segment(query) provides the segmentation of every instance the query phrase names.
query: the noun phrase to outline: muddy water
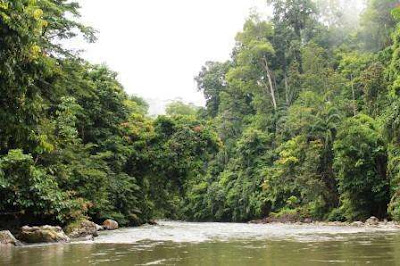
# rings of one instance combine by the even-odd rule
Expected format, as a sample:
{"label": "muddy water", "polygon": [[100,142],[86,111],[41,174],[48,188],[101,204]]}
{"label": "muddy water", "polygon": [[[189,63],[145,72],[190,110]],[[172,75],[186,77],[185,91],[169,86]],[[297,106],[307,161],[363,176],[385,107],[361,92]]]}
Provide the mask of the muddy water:
{"label": "muddy water", "polygon": [[138,228],[130,228],[113,231],[103,232],[95,241],[91,241],[69,244],[43,245],[0,248],[0,265],[142,265],[227,265],[231,266],[244,265],[400,265],[400,231],[388,228],[369,228],[302,225],[263,225],[220,223],[161,222],[159,226],[146,226]]}

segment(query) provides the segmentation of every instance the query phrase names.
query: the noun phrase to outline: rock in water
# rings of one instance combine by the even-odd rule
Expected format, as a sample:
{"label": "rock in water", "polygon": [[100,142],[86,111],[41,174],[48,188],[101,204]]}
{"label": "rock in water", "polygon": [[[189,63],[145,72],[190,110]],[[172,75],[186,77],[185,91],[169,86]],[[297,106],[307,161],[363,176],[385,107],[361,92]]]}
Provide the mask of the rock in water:
{"label": "rock in water", "polygon": [[149,220],[148,224],[150,225],[154,225],[155,226],[159,224],[154,220]]}
{"label": "rock in water", "polygon": [[98,231],[103,228],[100,226],[91,221],[87,220],[82,220],[67,226],[66,230],[67,233],[70,238],[83,238],[88,236],[92,236],[93,237],[98,236]]}
{"label": "rock in water", "polygon": [[373,216],[370,217],[370,218],[366,220],[365,224],[368,225],[378,225],[379,223],[379,219]]}
{"label": "rock in water", "polygon": [[19,240],[29,243],[48,243],[65,242],[69,242],[69,238],[64,232],[61,227],[57,226],[50,226],[47,225],[43,226],[32,226],[34,227],[26,226],[22,227],[19,236]]}
{"label": "rock in water", "polygon": [[116,221],[109,219],[105,220],[103,223],[103,227],[107,230],[113,230],[118,229],[118,223]]}
{"label": "rock in water", "polygon": [[7,231],[0,231],[0,245],[16,245],[14,246],[20,245],[20,242],[12,235],[10,231],[6,230]]}

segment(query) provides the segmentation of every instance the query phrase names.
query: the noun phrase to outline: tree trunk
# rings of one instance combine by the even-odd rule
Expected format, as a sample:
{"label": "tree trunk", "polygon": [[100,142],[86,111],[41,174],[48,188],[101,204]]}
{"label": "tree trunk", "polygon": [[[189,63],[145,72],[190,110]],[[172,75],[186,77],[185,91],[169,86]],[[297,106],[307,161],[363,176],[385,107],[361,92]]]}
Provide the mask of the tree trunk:
{"label": "tree trunk", "polygon": [[289,92],[288,80],[286,70],[284,73],[284,77],[285,93],[285,101],[288,107],[290,105]]}
{"label": "tree trunk", "polygon": [[271,75],[270,70],[269,68],[267,59],[264,56],[263,60],[264,64],[264,68],[266,72],[268,80],[269,85],[270,93],[272,99],[273,105],[275,112],[277,109],[277,105],[275,95],[275,90],[273,84]]}

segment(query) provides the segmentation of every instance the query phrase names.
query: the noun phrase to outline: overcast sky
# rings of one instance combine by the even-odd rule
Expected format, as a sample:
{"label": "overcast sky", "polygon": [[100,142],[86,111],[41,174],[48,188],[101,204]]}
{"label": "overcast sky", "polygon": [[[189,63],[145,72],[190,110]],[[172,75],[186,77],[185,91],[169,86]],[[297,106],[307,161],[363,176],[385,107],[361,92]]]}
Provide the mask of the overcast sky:
{"label": "overcast sky", "polygon": [[257,7],[260,12],[266,12],[266,0],[117,0],[80,0],[81,6],[82,22],[95,28],[98,32],[98,42],[89,46],[79,44],[77,48],[82,48],[87,51],[83,53],[83,57],[94,63],[105,63],[115,71],[119,72],[119,79],[129,94],[135,94],[141,96],[150,101],[152,112],[159,112],[166,101],[177,98],[200,105],[204,103],[202,95],[197,91],[194,79],[205,62],[209,60],[219,61],[228,59],[234,43],[235,34],[241,29],[252,8]]}

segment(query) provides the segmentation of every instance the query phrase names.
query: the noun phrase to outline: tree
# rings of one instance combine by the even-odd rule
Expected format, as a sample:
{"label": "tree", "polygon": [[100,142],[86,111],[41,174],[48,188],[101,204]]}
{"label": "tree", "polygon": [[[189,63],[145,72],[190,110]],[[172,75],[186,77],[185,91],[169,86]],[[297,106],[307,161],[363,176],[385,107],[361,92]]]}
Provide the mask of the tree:
{"label": "tree", "polygon": [[48,105],[50,87],[49,82],[59,70],[56,55],[68,53],[56,44],[55,39],[69,38],[81,32],[89,38],[93,40],[93,33],[90,28],[85,27],[71,19],[67,18],[71,13],[77,15],[78,5],[73,2],[49,0],[41,1],[26,1],[22,0],[10,1],[2,0],[0,4],[0,29],[2,33],[0,37],[0,93],[3,97],[0,103],[1,132],[0,143],[1,153],[5,154],[10,149],[24,146],[27,152],[32,152],[36,146],[43,144],[48,137],[38,127]]}
{"label": "tree", "polygon": [[177,115],[195,116],[199,110],[200,108],[192,103],[186,104],[181,101],[176,101],[169,103],[166,108],[166,114],[170,116]]}
{"label": "tree", "polygon": [[36,222],[38,218],[45,221],[65,223],[81,216],[87,207],[88,202],[81,198],[73,198],[71,193],[61,191],[54,177],[44,167],[36,166],[31,155],[24,154],[21,150],[10,150],[8,154],[0,158],[0,214],[3,216],[8,214],[12,214],[18,217],[20,223],[29,222]]}
{"label": "tree", "polygon": [[365,115],[360,115],[347,119],[341,126],[334,144],[335,159],[334,164],[334,168],[337,174],[339,190],[341,194],[341,200],[345,215],[349,220],[356,219],[365,219],[373,215],[380,217],[386,216],[386,208],[389,201],[389,181],[386,175],[386,165],[387,161],[386,148],[381,135],[379,124],[373,119]]}
{"label": "tree", "polygon": [[[227,75],[228,83],[234,83],[236,78],[239,86],[251,93],[268,95],[271,99],[273,108],[276,112],[277,108],[276,87],[274,83],[274,76],[269,63],[271,55],[274,55],[274,50],[268,39],[268,37],[272,35],[273,31],[272,25],[265,22],[261,22],[257,17],[253,17],[246,22],[244,26],[243,32],[237,34],[236,39],[238,45],[236,53],[236,57],[237,65],[229,71]],[[257,87],[261,87],[261,92],[255,91]]]}
{"label": "tree", "polygon": [[[267,2],[272,5],[274,12],[272,21],[276,26],[280,34],[284,36],[283,48],[287,51],[292,51],[294,60],[296,60],[299,65],[299,71],[302,72],[302,62],[300,52],[301,44],[309,38],[305,34],[304,29],[309,29],[314,22],[314,18],[316,13],[316,8],[314,3],[310,0],[268,0]],[[286,58],[286,54],[282,53],[283,58]],[[288,46],[284,45],[288,43]]]}
{"label": "tree", "polygon": [[131,112],[136,114],[147,115],[148,113],[149,108],[149,104],[142,98],[138,96],[134,95],[130,95],[128,98],[128,100],[126,100],[125,105],[127,105]]}
{"label": "tree", "polygon": [[219,106],[221,101],[220,96],[221,92],[225,90],[227,85],[226,81],[225,76],[230,66],[230,62],[221,63],[215,62],[206,62],[205,66],[203,66],[201,71],[197,77],[195,78],[199,91],[202,91],[206,99],[206,103],[207,111],[210,117],[215,118],[219,111]]}

